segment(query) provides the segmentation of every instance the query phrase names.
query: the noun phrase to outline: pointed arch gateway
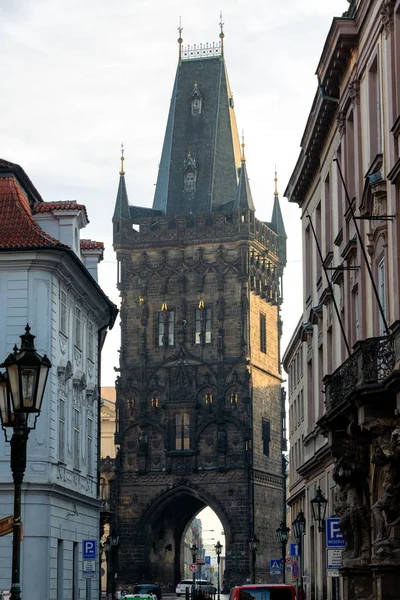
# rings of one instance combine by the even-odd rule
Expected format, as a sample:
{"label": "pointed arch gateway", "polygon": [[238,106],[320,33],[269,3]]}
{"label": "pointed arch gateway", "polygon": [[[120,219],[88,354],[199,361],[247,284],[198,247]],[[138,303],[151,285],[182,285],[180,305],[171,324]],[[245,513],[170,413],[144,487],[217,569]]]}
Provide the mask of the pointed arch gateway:
{"label": "pointed arch gateway", "polygon": [[183,481],[179,486],[160,495],[148,508],[142,516],[138,529],[138,543],[143,549],[147,559],[143,564],[142,573],[139,575],[143,581],[160,581],[164,582],[165,591],[172,591],[180,580],[184,578],[184,543],[186,531],[191,522],[202,510],[208,506],[213,510],[220,520],[224,529],[226,543],[228,544],[232,537],[229,520],[221,503],[215,496],[207,491],[191,485],[189,481]]}

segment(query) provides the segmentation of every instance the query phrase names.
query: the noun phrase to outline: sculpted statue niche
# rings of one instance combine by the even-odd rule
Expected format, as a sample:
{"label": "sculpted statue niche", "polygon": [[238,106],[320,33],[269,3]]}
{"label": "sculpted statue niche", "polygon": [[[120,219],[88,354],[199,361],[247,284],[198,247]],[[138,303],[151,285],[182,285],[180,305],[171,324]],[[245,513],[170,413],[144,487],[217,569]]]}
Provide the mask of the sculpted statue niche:
{"label": "sculpted statue niche", "polygon": [[389,433],[378,437],[373,443],[373,449],[372,462],[380,471],[379,476],[381,483],[381,488],[382,494],[378,499],[373,506],[373,514],[375,518],[376,532],[375,544],[377,555],[391,553],[395,547],[400,548],[400,426],[394,429],[389,438]]}
{"label": "sculpted statue niche", "polygon": [[339,526],[345,539],[346,547],[343,553],[343,567],[357,564],[361,565],[369,562],[370,556],[370,513],[367,477],[368,473],[362,454],[366,453],[363,447],[346,448],[346,453],[336,458],[332,477],[339,487],[335,505],[336,514],[340,517]]}

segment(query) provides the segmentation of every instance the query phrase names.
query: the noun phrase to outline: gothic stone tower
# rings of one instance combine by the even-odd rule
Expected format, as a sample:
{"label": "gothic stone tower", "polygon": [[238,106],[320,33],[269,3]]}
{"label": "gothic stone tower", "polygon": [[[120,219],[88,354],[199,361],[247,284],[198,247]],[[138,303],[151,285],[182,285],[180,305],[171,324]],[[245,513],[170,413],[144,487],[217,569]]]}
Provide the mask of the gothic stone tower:
{"label": "gothic stone tower", "polygon": [[182,50],[180,41],[180,54],[152,209],[129,205],[122,160],[119,186],[113,220],[114,247],[117,254],[121,305],[121,347],[119,376],[117,382],[117,420],[116,443],[119,447],[115,478],[115,525],[120,536],[118,578],[122,585],[138,581],[158,581],[170,592],[183,575],[183,548],[185,531],[193,518],[208,504],[217,514],[225,529],[226,561],[224,583],[226,587],[250,577],[253,565],[248,540],[255,534],[260,541],[256,564],[256,580],[268,581],[267,560],[281,555],[275,532],[282,519],[283,478],[282,461],[284,417],[279,356],[281,281],[286,258],[286,236],[276,191],[271,223],[257,221],[248,179],[244,151],[240,146],[222,44],[197,50]]}

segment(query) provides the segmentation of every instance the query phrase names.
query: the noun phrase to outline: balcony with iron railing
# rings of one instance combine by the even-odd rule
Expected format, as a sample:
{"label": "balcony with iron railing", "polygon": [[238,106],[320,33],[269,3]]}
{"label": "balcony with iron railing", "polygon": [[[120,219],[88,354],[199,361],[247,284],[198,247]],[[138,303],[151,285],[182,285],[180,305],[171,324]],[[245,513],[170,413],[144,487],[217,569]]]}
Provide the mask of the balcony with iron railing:
{"label": "balcony with iron railing", "polygon": [[392,335],[368,339],[358,342],[355,346],[353,354],[334,372],[324,378],[325,390],[325,403],[327,414],[349,400],[358,391],[366,386],[376,386],[382,383],[393,374],[396,369],[396,355],[398,355],[398,347],[400,339],[399,331]]}

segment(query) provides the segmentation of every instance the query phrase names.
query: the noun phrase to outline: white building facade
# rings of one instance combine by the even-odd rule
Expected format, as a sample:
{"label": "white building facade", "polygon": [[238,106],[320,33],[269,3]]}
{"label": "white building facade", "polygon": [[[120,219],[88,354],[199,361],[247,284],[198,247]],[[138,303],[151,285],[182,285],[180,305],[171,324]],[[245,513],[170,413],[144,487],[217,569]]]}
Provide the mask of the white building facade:
{"label": "white building facade", "polygon": [[[40,415],[28,439],[27,462],[22,495],[22,515],[24,536],[21,548],[21,584],[23,595],[35,600],[76,600],[85,596],[82,557],[82,539],[99,540],[99,441],[100,429],[99,360],[107,329],[113,326],[118,311],[97,285],[97,264],[102,258],[104,244],[80,239],[80,231],[88,222],[85,206],[72,202],[45,203],[20,166],[0,160],[0,300],[2,308],[0,316],[0,358],[6,359],[29,322],[38,354],[46,354],[52,363]],[[0,518],[13,514],[13,486],[10,465],[10,447],[4,436],[0,436]],[[9,590],[11,578],[12,536],[0,537],[0,590]],[[92,582],[92,597],[98,597],[99,579],[97,575]]]}

